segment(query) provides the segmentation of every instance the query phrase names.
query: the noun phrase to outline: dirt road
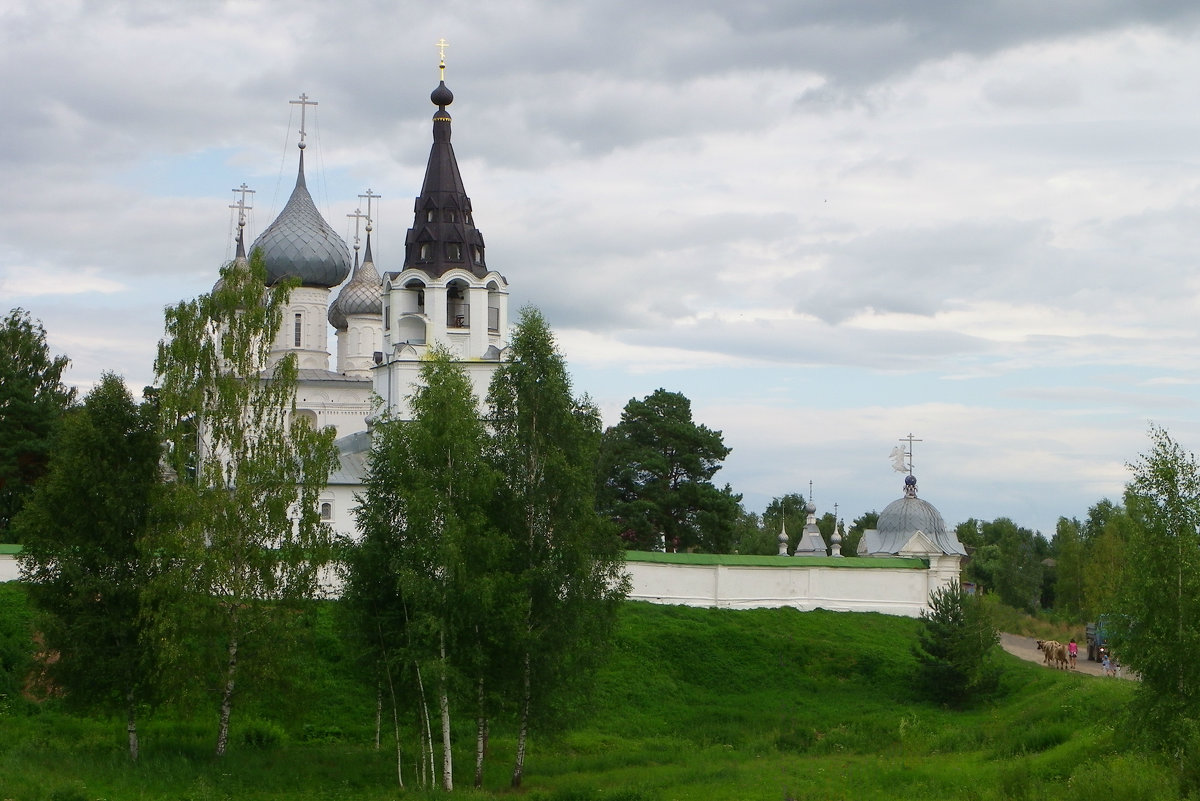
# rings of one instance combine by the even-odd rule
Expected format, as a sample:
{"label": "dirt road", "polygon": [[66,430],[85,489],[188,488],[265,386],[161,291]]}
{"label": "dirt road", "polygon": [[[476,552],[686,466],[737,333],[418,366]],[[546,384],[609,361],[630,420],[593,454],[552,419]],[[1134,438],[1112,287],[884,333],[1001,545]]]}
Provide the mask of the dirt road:
{"label": "dirt road", "polygon": [[[1006,651],[1025,660],[1043,664],[1044,658],[1043,652],[1038,649],[1034,638],[1024,637],[1005,633],[1001,633],[1000,644]],[[1100,663],[1088,661],[1086,657],[1086,644],[1080,648],[1080,655],[1077,661],[1076,672],[1097,676],[1103,676],[1103,668]],[[1120,678],[1131,678],[1128,671],[1121,671]]]}

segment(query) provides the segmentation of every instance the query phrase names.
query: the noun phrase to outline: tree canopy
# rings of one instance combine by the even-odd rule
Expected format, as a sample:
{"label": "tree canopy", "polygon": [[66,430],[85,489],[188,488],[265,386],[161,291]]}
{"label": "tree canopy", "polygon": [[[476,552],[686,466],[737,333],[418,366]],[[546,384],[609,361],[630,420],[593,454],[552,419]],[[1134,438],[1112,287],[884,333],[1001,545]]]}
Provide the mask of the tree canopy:
{"label": "tree canopy", "polygon": [[45,476],[13,523],[24,545],[20,559],[46,647],[59,656],[45,667],[70,703],[126,711],[131,759],[139,757],[136,719],[139,705],[149,700],[153,659],[144,632],[142,596],[150,575],[141,554],[158,480],[159,441],[153,404],[137,405],[119,377],[106,373],[81,406],[66,416]]}
{"label": "tree canopy", "polygon": [[618,424],[604,432],[598,474],[598,504],[602,513],[615,520],[630,548],[655,550],[663,546],[672,551],[693,548],[710,552],[728,552],[731,548],[740,510],[741,495],[734,494],[728,485],[718,490],[711,480],[729,453],[721,434],[693,421],[690,400],[680,393],[659,389],[642,400],[630,399]]}
{"label": "tree canopy", "polygon": [[51,356],[46,341],[45,331],[40,322],[35,322],[26,310],[14,307],[0,324],[0,541],[14,541],[9,525],[35,483],[46,472],[54,429],[75,398],[75,390],[62,385],[62,375],[70,361],[65,355]]}

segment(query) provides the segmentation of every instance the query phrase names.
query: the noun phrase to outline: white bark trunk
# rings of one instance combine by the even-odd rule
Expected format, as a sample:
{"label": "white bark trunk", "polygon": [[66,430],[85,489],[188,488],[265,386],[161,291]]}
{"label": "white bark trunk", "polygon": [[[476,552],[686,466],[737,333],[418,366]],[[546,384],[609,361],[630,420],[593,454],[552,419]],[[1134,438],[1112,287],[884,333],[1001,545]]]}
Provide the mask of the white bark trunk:
{"label": "white bark trunk", "polygon": [[483,768],[487,742],[487,721],[484,708],[484,679],[480,677],[477,683],[477,728],[474,788],[481,788],[483,781]]}
{"label": "white bark trunk", "polygon": [[375,714],[375,724],[374,747],[377,752],[381,747],[381,730],[382,718],[383,696],[383,689],[381,681],[377,681],[377,699]]}
{"label": "white bark trunk", "polygon": [[[392,706],[392,717],[397,765],[397,771],[398,787],[404,788],[402,768],[402,756],[400,732],[398,716],[397,702],[390,665],[386,665],[385,670]],[[376,748],[379,749],[379,719],[381,712],[377,710]],[[378,705],[382,705],[382,688],[379,688]]]}
{"label": "white bark trunk", "polygon": [[523,685],[523,692],[521,701],[518,739],[516,757],[511,782],[512,788],[520,788],[523,777],[523,768],[525,759],[531,701],[531,664],[530,655],[527,651],[524,658]]}
{"label": "white bark trunk", "polygon": [[442,789],[446,791],[453,791],[452,753],[451,744],[450,721],[446,667],[445,639],[442,633],[440,644],[440,654],[441,658],[439,700],[442,730]]}
{"label": "white bark trunk", "polygon": [[434,772],[434,756],[432,742],[432,736],[430,716],[419,665],[415,665],[416,675],[420,698],[420,715],[423,728],[422,743],[422,786],[427,786],[431,783]]}

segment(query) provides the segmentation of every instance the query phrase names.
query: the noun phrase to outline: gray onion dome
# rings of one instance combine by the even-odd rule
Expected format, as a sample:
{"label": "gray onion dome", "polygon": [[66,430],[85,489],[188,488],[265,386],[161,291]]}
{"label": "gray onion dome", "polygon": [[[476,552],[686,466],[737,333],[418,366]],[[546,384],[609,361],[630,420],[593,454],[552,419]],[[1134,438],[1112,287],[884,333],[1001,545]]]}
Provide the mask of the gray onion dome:
{"label": "gray onion dome", "polygon": [[296,187],[280,215],[255,240],[253,248],[262,252],[267,272],[267,284],[272,285],[287,277],[298,278],[303,286],[331,288],[343,282],[350,273],[350,255],[346,244],[329,225],[317,209],[306,187],[304,175],[304,160],[302,150]]}
{"label": "gray onion dome", "polygon": [[338,330],[345,331],[348,326],[347,316],[351,315],[370,314],[381,315],[382,293],[381,279],[373,263],[370,241],[370,236],[368,232],[364,261],[355,271],[353,277],[342,289],[330,307],[328,314],[329,322]]}

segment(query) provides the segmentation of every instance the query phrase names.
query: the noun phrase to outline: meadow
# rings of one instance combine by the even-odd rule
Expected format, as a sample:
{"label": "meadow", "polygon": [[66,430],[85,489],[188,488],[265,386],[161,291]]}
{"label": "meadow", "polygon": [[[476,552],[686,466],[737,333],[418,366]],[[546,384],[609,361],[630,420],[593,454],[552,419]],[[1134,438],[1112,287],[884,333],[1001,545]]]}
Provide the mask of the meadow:
{"label": "meadow", "polygon": [[[951,709],[914,692],[912,647],[919,622],[875,614],[803,613],[788,609],[733,611],[626,603],[604,665],[589,693],[567,710],[556,733],[534,732],[522,791],[507,790],[514,734],[499,727],[492,731],[484,791],[456,790],[458,797],[485,799],[519,797],[539,801],[694,801],[933,799],[1092,799],[1098,796],[1149,801],[1180,797],[1171,767],[1137,755],[1124,740],[1120,716],[1133,688],[1131,683],[1050,670],[996,651],[1004,675],[1000,694],[967,710]],[[284,689],[243,703],[236,714],[231,752],[220,761],[211,757],[216,712],[158,710],[142,724],[142,758],[135,767],[127,759],[122,721],[69,714],[56,699],[35,703],[9,695],[0,700],[0,799],[15,801],[316,801],[446,797],[441,791],[398,790],[392,743],[374,749],[374,692],[355,670],[334,632],[330,607],[317,616],[311,654]],[[474,739],[472,722],[463,718],[456,733],[456,787],[470,787]],[[8,585],[0,612],[11,617],[13,589]]]}

